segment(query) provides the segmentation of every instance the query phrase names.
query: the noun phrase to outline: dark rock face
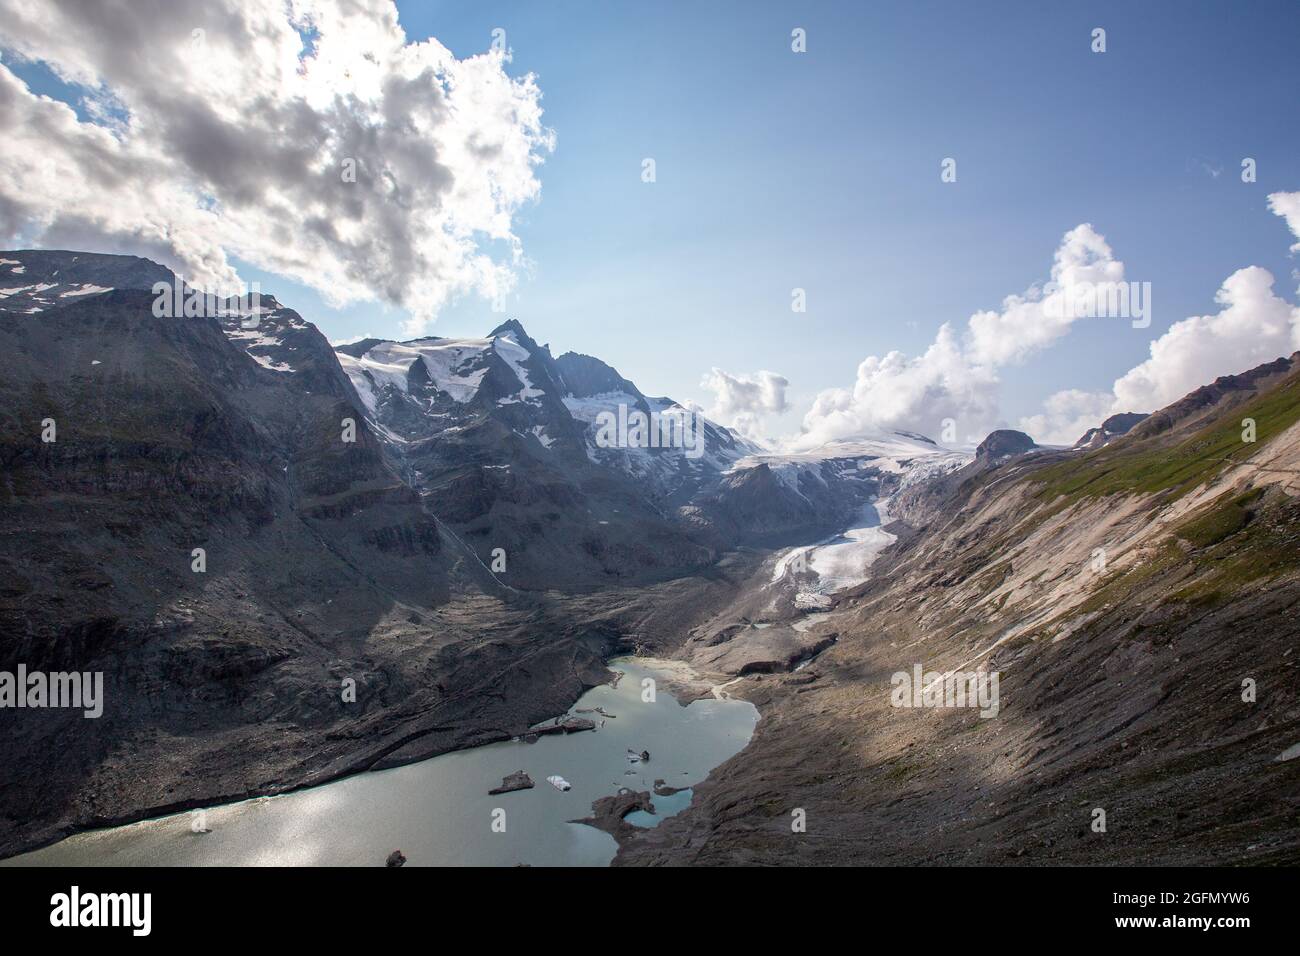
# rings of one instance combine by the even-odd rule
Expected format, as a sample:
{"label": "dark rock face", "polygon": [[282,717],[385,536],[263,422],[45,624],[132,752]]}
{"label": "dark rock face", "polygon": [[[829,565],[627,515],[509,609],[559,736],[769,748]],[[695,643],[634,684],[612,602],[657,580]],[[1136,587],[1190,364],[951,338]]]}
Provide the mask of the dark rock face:
{"label": "dark rock face", "polygon": [[[273,371],[233,343],[217,318],[155,318],[151,291],[127,287],[81,296],[33,314],[0,312],[0,348],[13,357],[0,376],[0,580],[0,666],[103,672],[106,713],[94,722],[59,710],[25,711],[0,725],[0,846],[11,843],[25,823],[123,814],[127,808],[169,805],[212,791],[199,775],[179,780],[151,763],[159,751],[198,754],[221,750],[227,731],[277,725],[317,731],[414,690],[396,659],[376,660],[366,646],[369,634],[384,633],[397,645],[422,640],[393,614],[398,606],[434,608],[473,582],[457,582],[435,519],[387,462],[381,444],[362,426],[351,443],[342,440],[342,419],[361,420],[355,395],[322,335],[287,309],[268,317],[264,329],[284,332],[275,364],[295,363],[297,371]],[[197,760],[230,791],[277,746],[270,732],[262,740]],[[117,256],[92,268],[83,254],[75,268],[103,283],[122,281]],[[40,258],[20,254],[30,281],[41,284]],[[156,776],[110,757],[132,751]],[[344,702],[343,680],[356,682],[356,705]],[[44,420],[54,421],[54,442],[41,441]],[[68,268],[54,256],[48,268]]]}
{"label": "dark rock face", "polygon": [[1138,413],[1121,413],[1109,417],[1099,427],[1091,429],[1078,440],[1073,447],[1082,450],[1091,450],[1102,447],[1113,439],[1126,434],[1135,426],[1149,416]]}
{"label": "dark rock face", "polygon": [[782,478],[767,462],[725,475],[712,490],[701,494],[682,510],[683,516],[711,532],[720,543],[739,542],[751,545],[772,545],[783,541],[815,539],[830,530],[844,526],[861,506],[883,491],[885,476],[861,472],[853,460],[829,461],[790,471]]}
{"label": "dark rock face", "polygon": [[1030,437],[1023,432],[1012,430],[997,430],[990,433],[977,448],[976,453],[977,460],[996,461],[1011,456],[1019,455],[1038,447]]}
{"label": "dark rock face", "polygon": [[756,467],[727,476],[721,483],[716,493],[706,498],[699,506],[710,509],[725,522],[717,524],[728,534],[748,533],[758,536],[777,534],[793,528],[807,527],[815,522],[814,508],[811,502],[781,482],[768,464],[761,464]]}
{"label": "dark rock face", "polygon": [[641,400],[641,405],[644,409],[644,397],[633,383],[619,375],[616,370],[599,359],[578,353],[567,352],[555,360],[569,394],[579,398],[586,398],[594,395],[615,392],[623,392]]}

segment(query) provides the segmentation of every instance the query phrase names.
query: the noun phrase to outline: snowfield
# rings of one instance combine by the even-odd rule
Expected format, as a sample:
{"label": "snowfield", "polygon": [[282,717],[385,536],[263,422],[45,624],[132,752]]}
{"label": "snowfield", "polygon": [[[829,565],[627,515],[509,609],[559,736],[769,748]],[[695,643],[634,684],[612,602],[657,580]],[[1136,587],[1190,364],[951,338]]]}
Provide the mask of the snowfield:
{"label": "snowfield", "polygon": [[[336,350],[337,357],[369,411],[374,414],[378,404],[378,392],[390,387],[406,393],[408,389],[408,376],[415,362],[421,362],[432,384],[457,402],[466,403],[474,397],[487,371],[486,364],[476,362],[493,343],[493,339],[424,339],[405,343],[381,342],[358,358]],[[473,369],[466,367],[475,364],[481,366]]]}

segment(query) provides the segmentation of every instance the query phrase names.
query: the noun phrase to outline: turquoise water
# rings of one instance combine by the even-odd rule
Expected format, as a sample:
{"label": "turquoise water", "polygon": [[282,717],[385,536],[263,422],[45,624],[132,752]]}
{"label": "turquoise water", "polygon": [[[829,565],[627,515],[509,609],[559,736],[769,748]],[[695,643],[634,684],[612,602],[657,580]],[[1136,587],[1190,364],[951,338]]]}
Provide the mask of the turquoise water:
{"label": "turquoise water", "polygon": [[[409,865],[474,865],[605,866],[615,856],[617,842],[604,832],[570,821],[590,815],[592,801],[624,787],[651,791],[657,778],[674,787],[691,787],[748,743],[758,718],[755,708],[745,701],[704,699],[685,707],[659,689],[654,703],[642,702],[642,679],[663,678],[649,659],[620,659],[609,666],[625,673],[617,688],[604,685],[585,693],[570,712],[600,707],[614,718],[594,713],[578,714],[603,724],[597,731],[544,737],[532,744],[512,741],[451,753],[399,768],[357,775],[307,790],[208,808],[202,814],[207,833],[192,832],[192,812],[77,835],[0,865],[382,865],[390,851],[401,848]],[[647,827],[688,806],[690,792],[652,799],[659,816],[635,812],[628,820]],[[514,770],[528,771],[535,788],[491,797],[486,793]],[[559,774],[573,786],[567,793],[556,790],[545,778]],[[628,763],[627,750],[650,751],[650,763]]]}
{"label": "turquoise water", "polygon": [[666,796],[652,796],[652,802],[655,812],[653,814],[638,810],[630,813],[624,818],[626,822],[635,826],[652,828],[658,826],[663,820],[680,812],[690,805],[694,791],[690,788],[685,788],[677,793]]}

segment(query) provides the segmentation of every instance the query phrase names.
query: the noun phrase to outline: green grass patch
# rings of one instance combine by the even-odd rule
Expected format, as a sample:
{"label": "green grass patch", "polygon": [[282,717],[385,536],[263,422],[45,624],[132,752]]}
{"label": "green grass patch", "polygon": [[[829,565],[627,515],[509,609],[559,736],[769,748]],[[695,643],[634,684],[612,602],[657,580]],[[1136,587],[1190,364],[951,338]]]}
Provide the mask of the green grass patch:
{"label": "green grass patch", "polygon": [[1193,582],[1173,593],[1172,598],[1201,606],[1225,603],[1253,584],[1300,571],[1300,502],[1281,495],[1269,503],[1260,502],[1252,518],[1239,530],[1220,539],[1195,555],[1198,575]]}
{"label": "green grass patch", "polygon": [[1140,564],[1108,573],[1088,597],[1072,614],[1086,614],[1104,610],[1107,606],[1116,607],[1126,603],[1132,595],[1154,579],[1169,572],[1187,558],[1183,549],[1170,539],[1166,539],[1159,547],[1144,557]]}
{"label": "green grass patch", "polygon": [[[1153,440],[1113,445],[1046,467],[1029,478],[1040,485],[1035,497],[1060,508],[1084,497],[1101,497],[1118,493],[1156,493],[1170,490],[1176,498],[1204,483],[1228,465],[1243,460],[1300,419],[1300,379],[1293,378],[1250,401],[1220,415],[1217,420],[1175,444],[1153,447]],[[1242,419],[1253,418],[1256,423],[1256,442],[1250,445],[1242,441]]]}
{"label": "green grass patch", "polygon": [[1265,489],[1257,488],[1226,501],[1215,502],[1203,513],[1174,528],[1174,533],[1197,549],[1213,546],[1244,529],[1254,515],[1251,506],[1260,499]]}

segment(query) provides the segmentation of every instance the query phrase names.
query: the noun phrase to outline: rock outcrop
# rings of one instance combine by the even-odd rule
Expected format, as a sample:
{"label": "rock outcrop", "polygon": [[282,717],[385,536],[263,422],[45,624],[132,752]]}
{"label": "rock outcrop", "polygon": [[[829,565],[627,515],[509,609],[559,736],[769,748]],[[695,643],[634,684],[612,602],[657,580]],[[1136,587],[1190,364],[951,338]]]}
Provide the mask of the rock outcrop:
{"label": "rock outcrop", "polygon": [[976,458],[980,461],[998,461],[1028,452],[1037,447],[1033,440],[1023,432],[1012,430],[995,430],[988,435],[976,449]]}
{"label": "rock outcrop", "polygon": [[1145,419],[1148,415],[1137,413],[1122,413],[1108,417],[1100,426],[1091,429],[1078,439],[1073,447],[1077,450],[1093,450],[1103,447],[1116,438],[1126,434],[1136,425]]}

